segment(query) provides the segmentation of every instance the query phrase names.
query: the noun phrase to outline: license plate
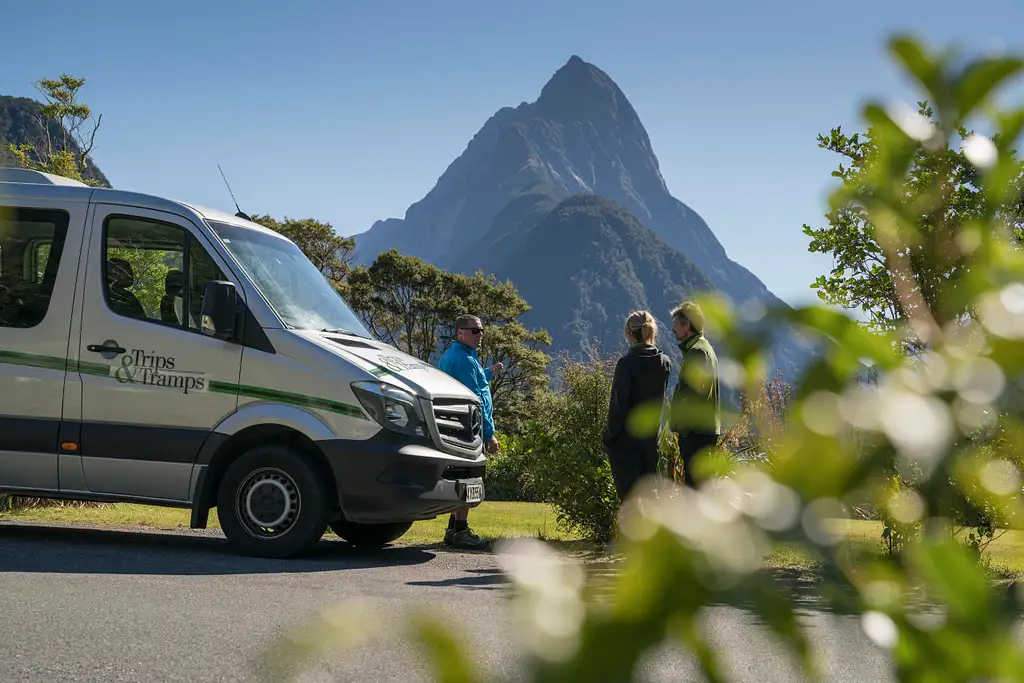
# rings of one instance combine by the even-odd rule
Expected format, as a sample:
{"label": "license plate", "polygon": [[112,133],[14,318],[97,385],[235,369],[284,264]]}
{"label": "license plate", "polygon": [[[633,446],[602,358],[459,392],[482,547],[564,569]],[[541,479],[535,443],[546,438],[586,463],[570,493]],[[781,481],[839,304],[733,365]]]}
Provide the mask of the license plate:
{"label": "license plate", "polygon": [[483,488],[481,484],[470,484],[466,486],[465,493],[465,502],[479,502],[482,500],[483,492]]}

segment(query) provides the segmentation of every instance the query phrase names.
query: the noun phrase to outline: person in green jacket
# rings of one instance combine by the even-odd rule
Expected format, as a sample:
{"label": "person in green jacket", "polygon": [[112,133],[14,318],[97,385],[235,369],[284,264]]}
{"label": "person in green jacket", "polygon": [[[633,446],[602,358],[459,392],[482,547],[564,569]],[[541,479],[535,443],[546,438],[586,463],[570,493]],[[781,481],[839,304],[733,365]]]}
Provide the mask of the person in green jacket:
{"label": "person in green jacket", "polygon": [[684,483],[691,488],[697,487],[692,471],[692,463],[696,455],[702,451],[716,446],[721,432],[718,361],[714,349],[704,335],[704,315],[698,304],[686,300],[672,311],[674,333],[682,353],[682,358],[677,382],[672,401],[671,425],[678,438],[680,454],[684,467]]}

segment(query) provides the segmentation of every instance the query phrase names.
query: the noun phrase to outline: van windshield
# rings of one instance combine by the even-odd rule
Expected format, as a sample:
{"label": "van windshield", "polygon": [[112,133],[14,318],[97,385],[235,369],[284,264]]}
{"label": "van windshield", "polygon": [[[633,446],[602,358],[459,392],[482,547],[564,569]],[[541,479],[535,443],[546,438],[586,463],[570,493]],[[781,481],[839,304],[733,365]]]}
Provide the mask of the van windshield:
{"label": "van windshield", "polygon": [[359,319],[316,267],[292,241],[255,230],[216,221],[206,221],[241,265],[274,310],[288,326],[297,329],[342,332],[367,338],[371,336]]}

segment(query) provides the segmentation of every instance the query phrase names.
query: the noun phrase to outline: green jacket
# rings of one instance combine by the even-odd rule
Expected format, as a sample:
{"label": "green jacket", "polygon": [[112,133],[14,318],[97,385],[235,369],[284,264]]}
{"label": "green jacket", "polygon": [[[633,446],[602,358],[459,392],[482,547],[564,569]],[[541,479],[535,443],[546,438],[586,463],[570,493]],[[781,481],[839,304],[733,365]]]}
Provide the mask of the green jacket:
{"label": "green jacket", "polygon": [[679,375],[672,402],[672,429],[682,436],[690,433],[721,436],[718,360],[715,351],[701,332],[678,344],[682,354]]}

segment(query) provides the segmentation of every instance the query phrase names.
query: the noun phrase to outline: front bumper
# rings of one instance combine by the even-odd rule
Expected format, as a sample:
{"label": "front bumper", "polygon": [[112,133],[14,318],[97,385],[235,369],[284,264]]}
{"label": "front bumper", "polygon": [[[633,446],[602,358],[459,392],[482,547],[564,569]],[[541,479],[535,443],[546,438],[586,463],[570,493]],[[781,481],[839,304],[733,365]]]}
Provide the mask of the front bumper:
{"label": "front bumper", "polygon": [[347,521],[368,523],[401,522],[431,519],[460,509],[476,507],[480,501],[466,503],[467,485],[479,485],[482,493],[486,459],[482,454],[471,460],[446,454],[438,450],[427,440],[405,438],[383,430],[369,440],[332,440],[318,442],[330,465],[337,483],[342,513]]}

